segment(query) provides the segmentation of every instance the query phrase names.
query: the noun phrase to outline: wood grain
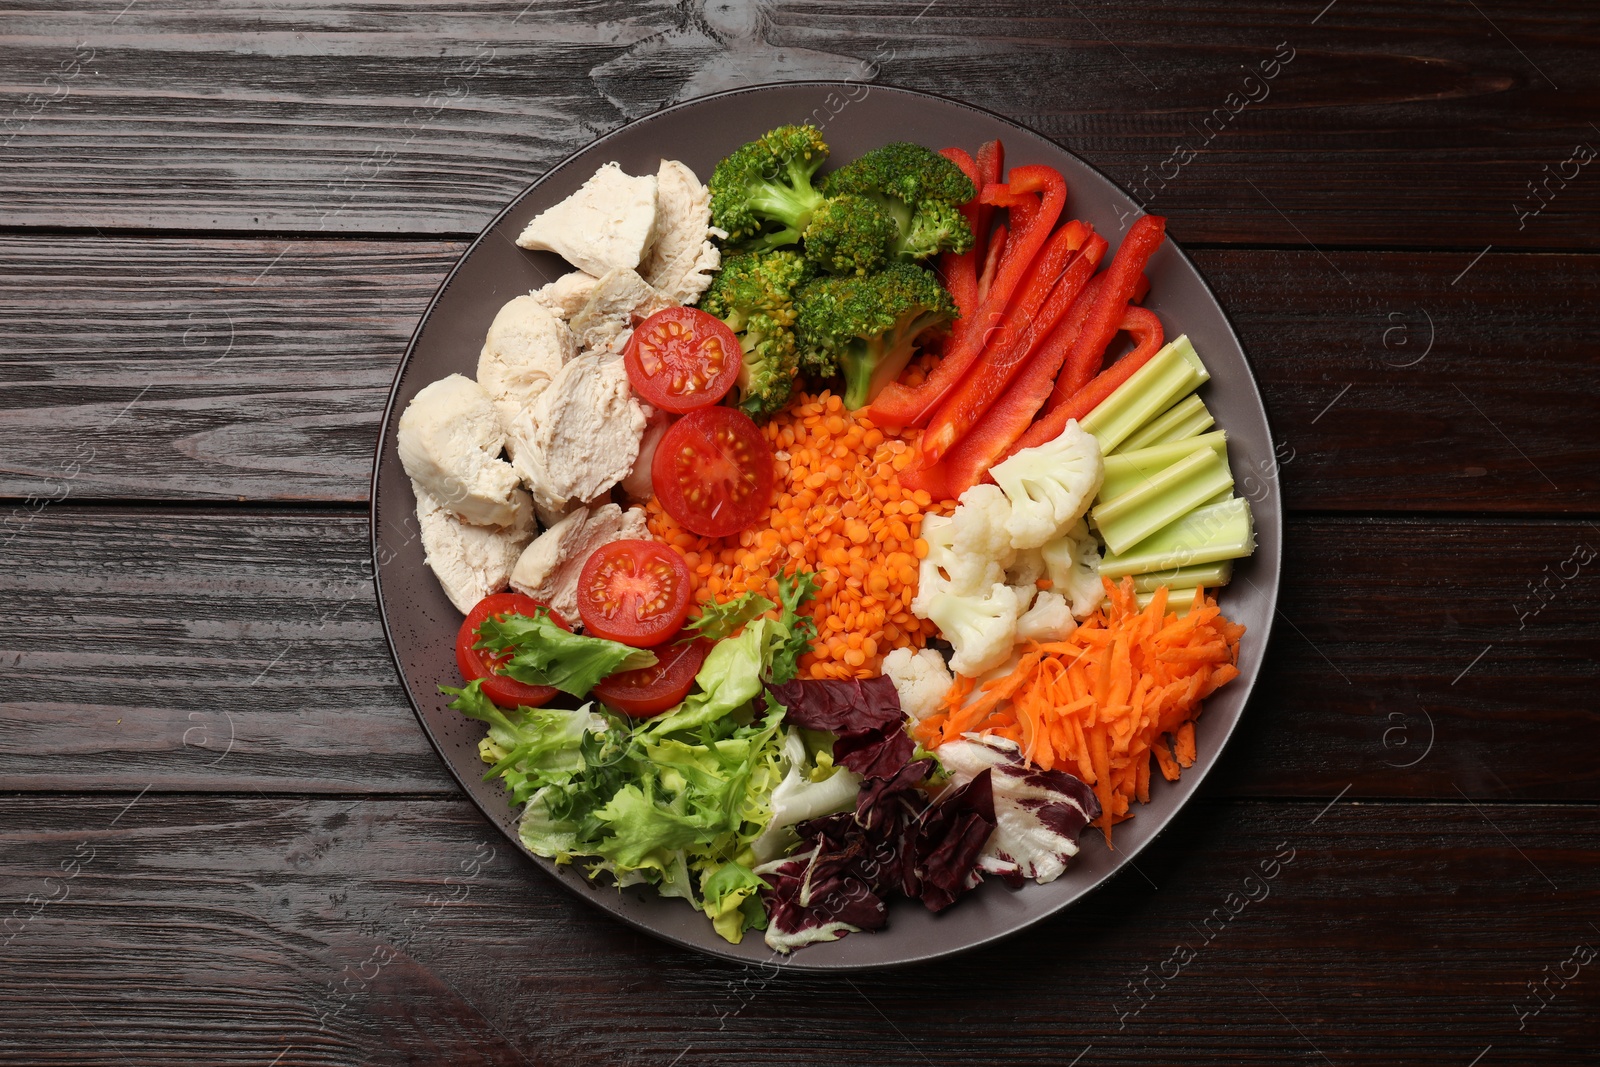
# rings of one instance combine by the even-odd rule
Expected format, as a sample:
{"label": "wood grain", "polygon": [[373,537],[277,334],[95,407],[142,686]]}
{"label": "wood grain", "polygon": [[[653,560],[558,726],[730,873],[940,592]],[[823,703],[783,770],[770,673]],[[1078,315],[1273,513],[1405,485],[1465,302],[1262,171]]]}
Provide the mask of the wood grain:
{"label": "wood grain", "polygon": [[[79,499],[365,501],[375,432],[396,366],[427,301],[464,246],[456,242],[47,238],[0,236],[0,317],[15,324],[0,345],[0,496]],[[1459,266],[1450,254],[1200,250],[1194,256],[1232,317],[1254,364],[1276,432],[1287,506],[1299,509],[1585,513],[1600,511],[1600,440],[1592,430],[1600,405],[1600,366],[1587,306],[1594,265],[1587,255],[1488,254],[1453,286]]]}
{"label": "wood grain", "polygon": [[[1590,176],[1529,190],[1594,138],[1596,25],[1573,5],[1554,3],[1426,6],[1393,2],[1337,5],[1319,17],[1303,5],[1215,8],[1189,0],[1140,5],[1001,2],[979,6],[905,1],[865,5],[833,0],[736,4],[491,0],[445,5],[222,2],[203,7],[68,0],[8,15],[0,135],[0,225],[472,234],[530,180],[601,133],[677,99],[772,80],[838,78],[946,92],[1036,127],[1105,170],[1192,241],[1449,246],[1470,255],[1485,247],[1596,247],[1600,233],[1583,223],[1600,207],[1600,182]],[[1294,57],[1265,85],[1245,80],[1276,54]]]}
{"label": "wood grain", "polygon": [[434,799],[174,797],[0,798],[0,902],[29,915],[25,897],[57,898],[28,923],[16,919],[0,973],[0,1058],[37,1065],[118,1061],[172,1064],[517,1063],[556,1064],[957,1063],[1064,1065],[1093,1046],[1084,1063],[1201,1063],[1465,1064],[1492,1043],[1498,1062],[1580,1061],[1589,1045],[1600,986],[1585,969],[1519,1031],[1517,1009],[1535,1006],[1526,984],[1556,972],[1577,946],[1600,938],[1590,926],[1600,832],[1591,808],[1530,806],[1209,803],[1195,806],[1110,886],[1024,935],[944,964],[849,977],[815,977],[715,963],[654,941],[582,904],[507,847],[466,802]]}
{"label": "wood grain", "polygon": [[[371,590],[366,521],[356,516],[246,512],[95,511],[65,506],[43,512],[5,549],[0,597],[0,789],[240,791],[454,793],[409,709],[385,646]],[[1600,799],[1600,776],[1591,757],[1598,625],[1589,609],[1600,536],[1588,523],[1306,518],[1291,522],[1286,538],[1285,581],[1269,661],[1224,765],[1207,785],[1215,795],[1330,797],[1348,786],[1356,797]]]}

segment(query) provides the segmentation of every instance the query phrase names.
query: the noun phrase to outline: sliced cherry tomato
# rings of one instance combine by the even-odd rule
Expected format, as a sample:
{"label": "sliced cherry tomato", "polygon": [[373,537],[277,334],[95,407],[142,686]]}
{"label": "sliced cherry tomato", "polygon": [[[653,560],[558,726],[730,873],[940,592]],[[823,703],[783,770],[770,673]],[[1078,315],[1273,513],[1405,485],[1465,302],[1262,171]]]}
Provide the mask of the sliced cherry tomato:
{"label": "sliced cherry tomato", "polygon": [[531,597],[516,593],[500,593],[487,596],[477,604],[462,623],[456,639],[457,666],[468,683],[482,678],[481,690],[495,705],[506,708],[542,706],[556,695],[558,690],[549,686],[529,685],[498,673],[498,669],[510,658],[508,652],[493,653],[489,650],[472,647],[481,639],[478,629],[491,615],[502,620],[509,614],[532,615],[540,608],[546,610],[554,624],[570,631],[570,626],[555,612]]}
{"label": "sliced cherry tomato", "polygon": [[665,644],[655,649],[659,661],[653,666],[611,675],[599,682],[591,692],[606,705],[633,717],[648,717],[677,705],[688,693],[712,645],[711,641],[690,631],[684,631],[677,636],[694,640]]}
{"label": "sliced cherry tomato", "polygon": [[652,484],[663,508],[687,529],[707,537],[726,537],[751,525],[770,507],[775,477],[772,449],[752,419],[741,411],[726,407],[709,407],[694,411],[677,420],[664,434],[652,461]]}
{"label": "sliced cherry tomato", "polygon": [[633,332],[624,352],[624,366],[635,392],[652,405],[674,413],[684,413],[717,403],[732,387],[742,364],[742,349],[736,336],[721,320],[694,307],[670,307],[647,317]]}
{"label": "sliced cherry tomato", "polygon": [[591,635],[640,647],[653,647],[668,639],[682,627],[692,600],[691,576],[684,558],[674,549],[652,540],[618,540],[603,545],[592,553],[581,570],[577,589],[579,608],[585,628]]}

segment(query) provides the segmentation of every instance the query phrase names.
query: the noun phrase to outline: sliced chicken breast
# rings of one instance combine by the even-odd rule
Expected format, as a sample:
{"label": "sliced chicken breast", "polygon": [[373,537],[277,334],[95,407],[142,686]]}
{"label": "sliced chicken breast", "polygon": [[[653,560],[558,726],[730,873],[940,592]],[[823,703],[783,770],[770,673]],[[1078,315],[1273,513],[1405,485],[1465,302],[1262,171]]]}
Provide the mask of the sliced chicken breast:
{"label": "sliced chicken breast", "polygon": [[571,318],[571,328],[580,351],[604,351],[620,355],[636,323],[658,311],[677,304],[651,286],[636,271],[629,269],[616,269],[608,272],[598,280],[583,308]]}
{"label": "sliced chicken breast", "polygon": [[530,295],[516,297],[501,308],[488,330],[477,367],[477,382],[495,406],[503,425],[509,426],[522,409],[532,404],[564,365],[576,356],[578,350],[575,336],[556,312]]}
{"label": "sliced chicken breast", "polygon": [[656,450],[672,421],[666,412],[657,410],[650,420],[641,439],[639,451],[629,474],[622,480],[621,485],[630,500],[642,503],[648,501],[654,493],[651,467]]}
{"label": "sliced chicken breast", "polygon": [[663,160],[657,174],[657,236],[638,271],[648,283],[675,303],[686,304],[695,302],[710,284],[711,276],[720,266],[720,252],[711,239],[712,234],[709,192],[689,167],[675,160]]}
{"label": "sliced chicken breast", "polygon": [[509,527],[518,519],[518,473],[500,456],[507,438],[499,414],[482,388],[473,380],[455,373],[420,390],[399,418],[397,429],[397,450],[407,474],[445,508],[469,524]]}
{"label": "sliced chicken breast", "polygon": [[506,589],[516,563],[532,539],[534,531],[531,501],[526,492],[515,491],[515,518],[509,526],[493,527],[467,524],[450,511],[422,485],[413,480],[421,542],[427,563],[439,580],[452,604],[465,615],[484,597]]}
{"label": "sliced chicken breast", "polygon": [[621,358],[585,352],[562,367],[550,385],[513,423],[509,432],[515,443],[513,458],[515,469],[532,493],[540,514],[560,514],[575,502],[592,501],[631,473],[649,413],[632,395]]}
{"label": "sliced chicken breast", "polygon": [[601,166],[574,194],[529,221],[516,243],[525,249],[553,251],[578,268],[598,278],[613,268],[637,269],[656,235],[657,180],[654,175],[635,177],[625,174],[615,162]]}
{"label": "sliced chicken breast", "polygon": [[536,300],[548,307],[564,320],[569,320],[582,309],[600,279],[581,270],[574,270],[567,273],[529,294]]}

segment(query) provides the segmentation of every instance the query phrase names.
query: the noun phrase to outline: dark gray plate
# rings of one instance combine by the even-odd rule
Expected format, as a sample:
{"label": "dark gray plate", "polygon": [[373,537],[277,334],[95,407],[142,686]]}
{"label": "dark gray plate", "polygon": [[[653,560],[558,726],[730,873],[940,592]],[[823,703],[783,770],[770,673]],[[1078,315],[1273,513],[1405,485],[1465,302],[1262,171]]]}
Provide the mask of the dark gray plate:
{"label": "dark gray plate", "polygon": [[[684,103],[622,127],[567,159],[522,193],[468,249],[427,309],[398,372],[383,421],[374,473],[372,532],[380,610],[396,662],[423,727],[462,787],[512,842],[518,843],[512,811],[499,784],[484,783],[476,746],[483,727],[447,709],[435,686],[458,681],[452,643],[461,619],[426,566],[415,531],[413,495],[392,443],[397,417],[420,388],[455,371],[474,376],[478,351],[492,318],[506,301],[570,269],[553,254],[521,251],[512,242],[530,218],[569,195],[601,164],[616,160],[630,173],[653,173],[663,155],[684,161],[705,180],[720,157],[774,125],[812,120],[821,126],[836,160],[844,161],[890,140],[975,148],[986,139],[1003,138],[1008,166],[1042,162],[1060,169],[1069,181],[1068,216],[1088,220],[1115,247],[1138,208],[1127,195],[1078,157],[1019,125],[968,105],[920,93],[858,83],[809,82],[738,90]],[[1230,437],[1230,457],[1241,494],[1252,498],[1260,546],[1224,593],[1227,613],[1250,629],[1239,654],[1242,676],[1210,699],[1196,731],[1201,760],[1176,783],[1153,782],[1151,801],[1117,829],[1115,853],[1092,831],[1084,835],[1081,853],[1057,882],[1014,890],[992,881],[940,917],[904,900],[893,905],[887,930],[800,950],[784,965],[805,970],[841,970],[902,964],[950,954],[1012,934],[1059,911],[1102,883],[1139,853],[1197,790],[1232,733],[1258,674],[1272,621],[1279,583],[1281,512],[1270,430],[1248,362],[1219,304],[1190,260],[1169,240],[1151,261],[1149,307],[1159,313],[1170,337],[1187,332],[1213,375],[1202,395]],[[646,889],[619,890],[591,885],[578,872],[535,858],[565,888],[637,927],[677,944],[738,961],[768,960],[773,956],[756,933],[734,947],[718,937],[707,920],[680,900],[659,899]]]}

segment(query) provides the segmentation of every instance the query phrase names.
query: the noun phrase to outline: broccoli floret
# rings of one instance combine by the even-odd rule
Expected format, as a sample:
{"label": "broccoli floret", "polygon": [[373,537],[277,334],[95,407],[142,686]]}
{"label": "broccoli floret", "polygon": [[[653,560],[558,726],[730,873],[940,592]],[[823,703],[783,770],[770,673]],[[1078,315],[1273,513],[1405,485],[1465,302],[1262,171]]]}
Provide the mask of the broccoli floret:
{"label": "broccoli floret", "polygon": [[851,410],[863,407],[902,372],[913,354],[917,337],[925,331],[949,322],[957,313],[952,300],[931,272],[912,264],[896,262],[876,274],[818,278],[803,285],[796,297],[795,328],[804,368],[821,378],[841,372],[845,381],[844,402]]}
{"label": "broccoli floret", "polygon": [[944,201],[930,199],[921,202],[906,225],[900,228],[894,252],[903,259],[921,260],[940,252],[964,253],[972,248],[974,238],[970,225],[958,206]]}
{"label": "broccoli floret", "polygon": [[782,409],[787,403],[799,365],[794,326],[794,292],[810,273],[807,263],[798,251],[780,250],[763,253],[745,253],[728,256],[699,302],[700,309],[721,319],[739,337],[743,357],[737,383],[741,409],[757,419]]}
{"label": "broccoli floret", "polygon": [[845,194],[824,200],[816,209],[804,234],[804,249],[807,259],[821,270],[839,274],[863,274],[880,269],[887,263],[890,253],[899,236],[896,224],[874,199],[853,194]]}
{"label": "broccoli floret", "polygon": [[892,243],[891,253],[904,260],[919,260],[943,251],[962,253],[973,247],[973,233],[958,209],[976,194],[972,183],[956,164],[921,145],[903,142],[882,146],[826,176],[821,187],[829,197],[851,194],[873,198],[896,225],[898,236]]}
{"label": "broccoli floret", "polygon": [[713,223],[727,232],[731,241],[746,242],[749,249],[763,251],[798,243],[823,197],[811,180],[828,155],[828,147],[816,128],[809,125],[777,127],[737,150],[715,166],[709,185]]}
{"label": "broccoli floret", "polygon": [[908,142],[897,142],[878,147],[827,175],[823,183],[824,191],[830,196],[845,193],[880,193],[911,204],[927,199],[936,199],[963,205],[976,194],[971,182],[956,164],[924,146]]}

